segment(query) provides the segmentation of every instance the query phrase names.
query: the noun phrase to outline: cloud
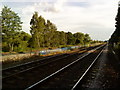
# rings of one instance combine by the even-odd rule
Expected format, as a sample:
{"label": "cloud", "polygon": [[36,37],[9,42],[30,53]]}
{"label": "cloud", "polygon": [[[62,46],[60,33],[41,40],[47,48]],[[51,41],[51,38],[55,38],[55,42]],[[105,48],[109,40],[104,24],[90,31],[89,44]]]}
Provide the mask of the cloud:
{"label": "cloud", "polygon": [[63,8],[64,1],[67,1],[65,0],[57,0],[59,1],[51,2],[42,2],[36,3],[36,2],[32,4],[28,5],[23,8],[22,9],[22,15],[23,25],[23,29],[27,31],[26,32],[30,33],[29,32],[30,23],[29,25],[29,23],[31,19],[33,14],[35,11],[40,12],[38,13],[44,17],[46,18],[44,19],[50,19],[53,17],[50,17],[55,15],[56,16],[57,15],[56,19],[58,16],[59,15],[55,13],[58,13],[62,11],[62,6]]}
{"label": "cloud", "polygon": [[31,3],[24,5],[24,8],[23,5],[21,9],[20,7],[17,8],[21,10],[21,12],[19,12],[22,20],[23,22],[23,30],[26,30],[24,31],[29,32],[30,28],[30,21],[34,12],[35,11],[36,11],[46,19],[48,19],[52,21],[57,26],[58,30],[63,31],[69,31],[74,33],[77,32],[89,33],[92,38],[95,39],[103,40],[104,39],[109,39],[110,36],[113,32],[115,28],[114,26],[115,24],[115,19],[117,12],[117,7],[118,2],[114,0],[108,0],[110,1],[102,0],[41,0],[33,1],[36,3],[34,3],[31,1],[25,0],[26,3],[31,2]]}
{"label": "cloud", "polygon": [[33,11],[44,12],[51,12],[56,13],[62,10],[63,6],[63,5],[66,0],[58,0],[55,2],[38,2],[40,3],[37,2],[32,5],[33,6],[30,5],[24,8],[22,12],[27,14],[33,12]]}
{"label": "cloud", "polygon": [[[45,1],[49,1],[47,0],[1,0],[1,2],[38,2],[43,1],[41,2]],[[52,2],[55,0],[48,0]]]}
{"label": "cloud", "polygon": [[1,11],[3,6],[2,5],[0,2],[0,11]]}

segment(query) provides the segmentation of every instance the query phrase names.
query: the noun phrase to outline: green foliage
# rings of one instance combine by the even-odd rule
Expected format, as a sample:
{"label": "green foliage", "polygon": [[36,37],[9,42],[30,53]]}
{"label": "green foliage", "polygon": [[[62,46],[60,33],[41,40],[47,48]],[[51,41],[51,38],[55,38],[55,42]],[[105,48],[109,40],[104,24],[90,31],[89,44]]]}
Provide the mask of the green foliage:
{"label": "green foliage", "polygon": [[76,37],[76,42],[74,43],[79,44],[84,44],[84,39],[85,37],[83,33],[78,32],[74,34],[75,39]]}
{"label": "green foliage", "polygon": [[22,31],[23,32],[19,32],[18,38],[15,44],[15,48],[14,51],[18,52],[22,52],[28,50],[28,47],[30,43],[29,42],[30,38],[31,40],[31,36],[29,34]]}
{"label": "green foliage", "polygon": [[90,34],[85,34],[78,32],[72,35],[76,38],[76,40],[75,44],[79,44],[83,45],[88,44],[90,43],[91,39],[89,35]]}
{"label": "green foliage", "polygon": [[7,42],[2,42],[2,51],[6,52],[10,50],[9,49]]}
{"label": "green foliage", "polygon": [[120,60],[120,8],[119,6],[117,15],[115,19],[116,21],[116,25],[115,26],[116,28],[113,34],[112,33],[110,40],[109,38],[109,43],[110,43],[112,47],[115,51],[119,58]]}
{"label": "green foliage", "polygon": [[49,20],[47,20],[45,32],[45,38],[44,38],[46,42],[48,47],[54,47],[58,45],[60,43],[57,41],[58,37],[57,27],[54,25],[56,24],[54,24]]}
{"label": "green foliage", "polygon": [[109,41],[112,45],[114,47],[120,49],[119,45],[120,41],[120,8],[118,8],[118,12],[116,18],[115,17],[116,23],[115,28],[116,26],[116,28]]}
{"label": "green foliage", "polygon": [[30,26],[31,30],[30,33],[31,33],[33,41],[33,47],[35,48],[39,48],[43,45],[44,39],[45,23],[45,19],[41,16],[38,16],[38,14],[39,13],[35,12],[32,17],[31,21],[30,22],[31,28]]}
{"label": "green foliage", "polygon": [[0,19],[2,19],[2,24],[1,22],[2,30],[2,46],[3,44],[2,50],[4,51],[8,51],[12,52],[13,51],[18,52],[22,52],[34,49],[45,48],[45,47],[49,48],[54,47],[62,47],[74,45],[84,45],[90,43],[91,39],[88,34],[85,34],[78,32],[74,34],[71,33],[71,32],[57,31],[57,29],[56,25],[51,22],[50,20],[46,20],[41,16],[39,16],[37,12],[34,13],[31,19],[30,24],[30,31],[31,35],[28,34],[23,31],[21,31],[22,27],[21,25],[22,23],[19,16],[18,17],[17,13],[16,13],[6,6],[3,6],[1,14]]}
{"label": "green foliage", "polygon": [[66,36],[65,32],[61,31],[63,32],[57,31],[57,27],[49,20],[48,19],[46,23],[45,20],[42,16],[38,16],[38,14],[36,11],[33,15],[33,16],[30,23],[31,27],[30,26],[31,30],[31,32],[30,30],[32,37],[33,44],[34,46],[32,47],[36,48],[45,47],[58,47],[60,45],[66,45],[67,39],[66,41]]}
{"label": "green foliage", "polygon": [[90,36],[88,35],[90,34],[85,34],[84,37],[84,41],[83,39],[84,44],[89,44],[91,40]]}
{"label": "green foliage", "polygon": [[42,16],[38,16],[38,14],[39,13],[35,12],[32,17],[31,21],[30,22],[31,28],[30,26],[31,30],[30,32],[31,32],[32,37],[31,41],[33,41],[32,44],[33,42],[33,46],[34,48],[47,47],[58,47],[62,45],[64,46],[68,45],[72,45],[83,44],[81,45],[87,44],[89,43],[91,39],[88,34],[85,34],[78,32],[74,34],[73,34],[70,32],[64,33],[66,32],[61,31],[57,31],[57,27],[49,20],[45,20]]}
{"label": "green foliage", "polygon": [[14,50],[14,46],[18,38],[18,34],[19,32],[22,28],[21,24],[23,23],[20,21],[20,17],[16,14],[18,13],[16,13],[6,6],[5,5],[3,9],[2,7],[1,18],[2,16],[2,37],[3,41],[1,42],[6,42],[9,49],[7,50],[12,51]]}
{"label": "green foliage", "polygon": [[58,38],[60,46],[61,45],[66,45],[67,43],[67,37],[65,32],[63,31],[57,33],[59,33],[59,38]]}
{"label": "green foliage", "polygon": [[69,33],[66,33],[67,39],[67,45],[74,45],[76,40],[72,33],[71,32],[67,32]]}
{"label": "green foliage", "polygon": [[21,32],[22,27],[21,25],[22,23],[19,16],[16,14],[18,13],[16,13],[6,6],[5,5],[2,9],[1,15],[2,19],[2,50],[7,52],[10,51],[10,52],[14,51],[19,52],[27,50],[28,46],[29,46],[29,42],[28,41],[30,40],[31,36],[29,34],[22,31]]}

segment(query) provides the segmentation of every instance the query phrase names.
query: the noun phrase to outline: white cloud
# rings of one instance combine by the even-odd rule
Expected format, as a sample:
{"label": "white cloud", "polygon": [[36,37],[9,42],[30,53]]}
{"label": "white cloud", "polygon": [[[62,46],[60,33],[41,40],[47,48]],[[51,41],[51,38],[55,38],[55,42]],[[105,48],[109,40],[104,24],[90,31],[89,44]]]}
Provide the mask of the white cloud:
{"label": "white cloud", "polygon": [[1,3],[0,5],[0,11],[1,11],[3,6],[2,5]]}
{"label": "white cloud", "polygon": [[[105,39],[109,39],[110,35],[111,35],[115,28],[114,26],[115,24],[115,17],[117,13],[117,5],[119,0],[118,1],[112,0],[107,1],[105,0],[40,0],[43,2],[33,1],[37,3],[35,3],[28,5],[21,9],[22,13],[20,13],[22,18],[23,24],[23,30],[26,30],[24,31],[29,32],[30,28],[28,27],[30,27],[29,22],[30,24],[30,19],[31,19],[34,12],[35,11],[36,11],[46,19],[49,19],[57,26],[58,30],[66,31],[70,31],[74,33],[76,32],[80,32],[89,33],[92,38],[94,39],[98,39],[100,40]],[[68,2],[78,2],[80,3],[85,2],[87,6],[88,5],[90,6],[86,7],[85,8],[84,3],[82,6],[74,4],[72,6],[66,3]],[[28,1],[26,0],[25,0],[26,2]],[[47,1],[49,2],[46,2]]]}
{"label": "white cloud", "polygon": [[46,1],[44,2],[48,1],[53,2],[55,0],[1,0],[1,2],[38,2],[43,1],[41,2]]}

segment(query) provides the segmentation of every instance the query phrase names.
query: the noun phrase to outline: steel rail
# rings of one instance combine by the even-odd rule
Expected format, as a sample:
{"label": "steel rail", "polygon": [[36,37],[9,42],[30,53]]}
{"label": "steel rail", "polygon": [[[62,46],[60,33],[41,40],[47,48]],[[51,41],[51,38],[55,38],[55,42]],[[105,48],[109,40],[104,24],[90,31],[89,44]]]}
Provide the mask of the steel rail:
{"label": "steel rail", "polygon": [[91,52],[86,52],[88,53],[84,55],[71,63],[63,67],[55,72],[51,74],[39,81],[33,84],[25,89],[26,90],[32,89],[34,87],[39,84],[52,77],[60,72],[74,64],[79,61],[93,52],[100,48],[104,46],[103,44],[102,46],[100,46],[92,50],[89,51]]}
{"label": "steel rail", "polygon": [[[30,64],[40,62],[38,61],[43,61],[47,59],[53,58],[59,56],[67,54],[68,53],[63,53],[65,54],[59,54],[51,56],[46,57],[41,59],[36,59],[38,60],[28,62],[21,64],[10,67],[0,70],[3,72],[9,69],[12,69],[18,67],[16,68],[20,67]],[[85,48],[84,48],[80,50],[85,50]],[[71,53],[71,55],[72,55],[72,54]]]}
{"label": "steel rail", "polygon": [[[15,75],[28,71],[38,67],[46,65],[55,61],[57,61],[61,59],[63,59],[69,56],[71,56],[77,53],[68,54],[66,52],[65,54],[57,55],[50,57],[49,58],[60,56],[63,55],[67,54],[68,55],[66,56],[60,57],[51,61],[45,63],[35,66],[28,68],[24,70],[22,70],[13,74],[7,75],[9,76],[2,77],[2,79],[8,78]],[[16,66],[13,68],[18,67],[16,68],[21,67],[27,64],[28,65],[33,63],[37,63],[39,61],[41,60],[30,62],[29,62],[23,65],[16,67],[18,66]],[[44,58],[47,59],[48,59],[48,58]],[[11,67],[10,69],[12,69]],[[77,50],[77,52],[78,52],[78,51]],[[43,60],[44,60],[44,59],[43,58]]]}
{"label": "steel rail", "polygon": [[99,57],[103,52],[103,50],[107,47],[104,47],[94,60],[91,64],[83,74],[75,84],[72,88],[71,90],[74,90],[84,77],[91,68],[95,62],[96,62]]}
{"label": "steel rail", "polygon": [[[71,54],[64,53],[66,54],[57,55],[55,56],[59,56],[67,54],[66,56],[60,57],[58,58],[45,63],[39,64],[41,65],[33,66],[24,70],[22,70],[13,74],[7,75],[9,76],[2,77],[2,79],[5,79],[18,74],[31,70],[38,67],[46,65],[55,61],[57,61],[61,59],[64,59],[65,58],[73,55],[77,53],[76,52]],[[32,62],[29,63],[32,64]],[[27,65],[29,65],[28,62]],[[17,69],[19,67],[18,65]],[[55,57],[54,55],[53,57]],[[34,61],[33,63],[35,63]],[[21,65],[20,67],[22,67]],[[77,50],[77,52],[78,52],[78,51]],[[52,57],[51,56],[51,58],[52,58]],[[23,64],[23,66],[24,66],[24,65]]]}
{"label": "steel rail", "polygon": [[[42,59],[37,59],[36,61],[30,61],[30,62],[28,62],[3,69],[2,71],[4,71],[9,69],[16,68],[16,67],[21,67],[21,66],[27,65],[32,63],[39,62],[39,61],[42,61],[46,59],[53,58],[54,57],[60,56],[65,54],[58,54],[58,55],[48,56],[48,57]],[[65,53],[66,54],[66,53]]]}
{"label": "steel rail", "polygon": [[49,62],[47,62],[41,65],[39,65],[32,67],[29,68],[18,72],[13,74],[11,74],[7,76],[2,78],[3,79],[5,79],[18,74],[31,70],[38,67],[43,66],[55,61],[68,57],[70,55],[66,56],[65,56],[58,59],[53,60]]}

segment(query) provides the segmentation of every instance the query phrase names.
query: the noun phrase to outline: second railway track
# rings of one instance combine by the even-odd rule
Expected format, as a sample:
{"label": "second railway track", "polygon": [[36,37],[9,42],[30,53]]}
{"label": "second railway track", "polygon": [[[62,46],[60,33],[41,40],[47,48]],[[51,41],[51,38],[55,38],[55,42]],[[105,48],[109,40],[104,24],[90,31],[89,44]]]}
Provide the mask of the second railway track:
{"label": "second railway track", "polygon": [[[21,88],[25,89],[26,88],[27,90],[27,86],[29,89],[31,84],[32,86],[32,82],[34,86],[34,82],[39,82],[39,81],[44,79],[45,78],[58,70],[61,70],[61,68],[69,66],[69,64],[71,64],[71,67],[70,68],[73,69],[72,66],[75,66],[70,63],[73,63],[77,61],[75,59],[81,58],[80,53],[75,53],[71,55],[66,54],[65,56],[61,57],[62,58],[61,60],[57,60],[57,63],[56,60],[52,60],[55,61],[54,63],[52,62],[42,66],[43,67],[35,66],[37,67],[29,70],[27,70],[23,73],[19,73],[19,72],[16,74],[12,75],[7,78],[3,78],[3,89],[6,88]],[[85,60],[80,61],[84,63],[78,66],[80,66],[83,67],[81,66],[85,64]],[[91,57],[91,56],[87,58],[88,62],[91,62],[91,60],[88,59]],[[88,54],[84,55],[84,56],[88,56],[86,55]],[[89,54],[92,52],[87,53]],[[95,56],[94,54],[93,56]],[[74,74],[73,76],[75,76]],[[77,66],[76,67],[77,69]]]}
{"label": "second railway track", "polygon": [[95,53],[89,53],[83,56],[71,63],[55,72],[43,79],[37,82],[25,89],[26,90],[43,89],[47,90],[45,89],[63,89],[72,90],[76,89],[76,88],[78,84],[84,76],[94,63],[100,55],[102,53],[103,47],[103,46],[99,48],[98,48],[94,51],[93,52]]}
{"label": "second railway track", "polygon": [[2,78],[10,77],[11,76],[18,73],[23,72],[26,70],[30,69],[39,65],[39,66],[45,64],[49,63],[53,61],[61,59],[69,56],[72,55],[76,54],[78,52],[83,51],[79,54],[85,53],[84,52],[92,49],[96,47],[98,46],[95,46],[95,47],[91,47],[84,49],[86,48],[82,48],[76,52],[75,52],[71,54],[63,53],[65,54],[60,54],[52,56],[50,56],[46,58],[40,59],[33,61],[21,64],[11,67],[9,67],[5,69],[2,70]]}

